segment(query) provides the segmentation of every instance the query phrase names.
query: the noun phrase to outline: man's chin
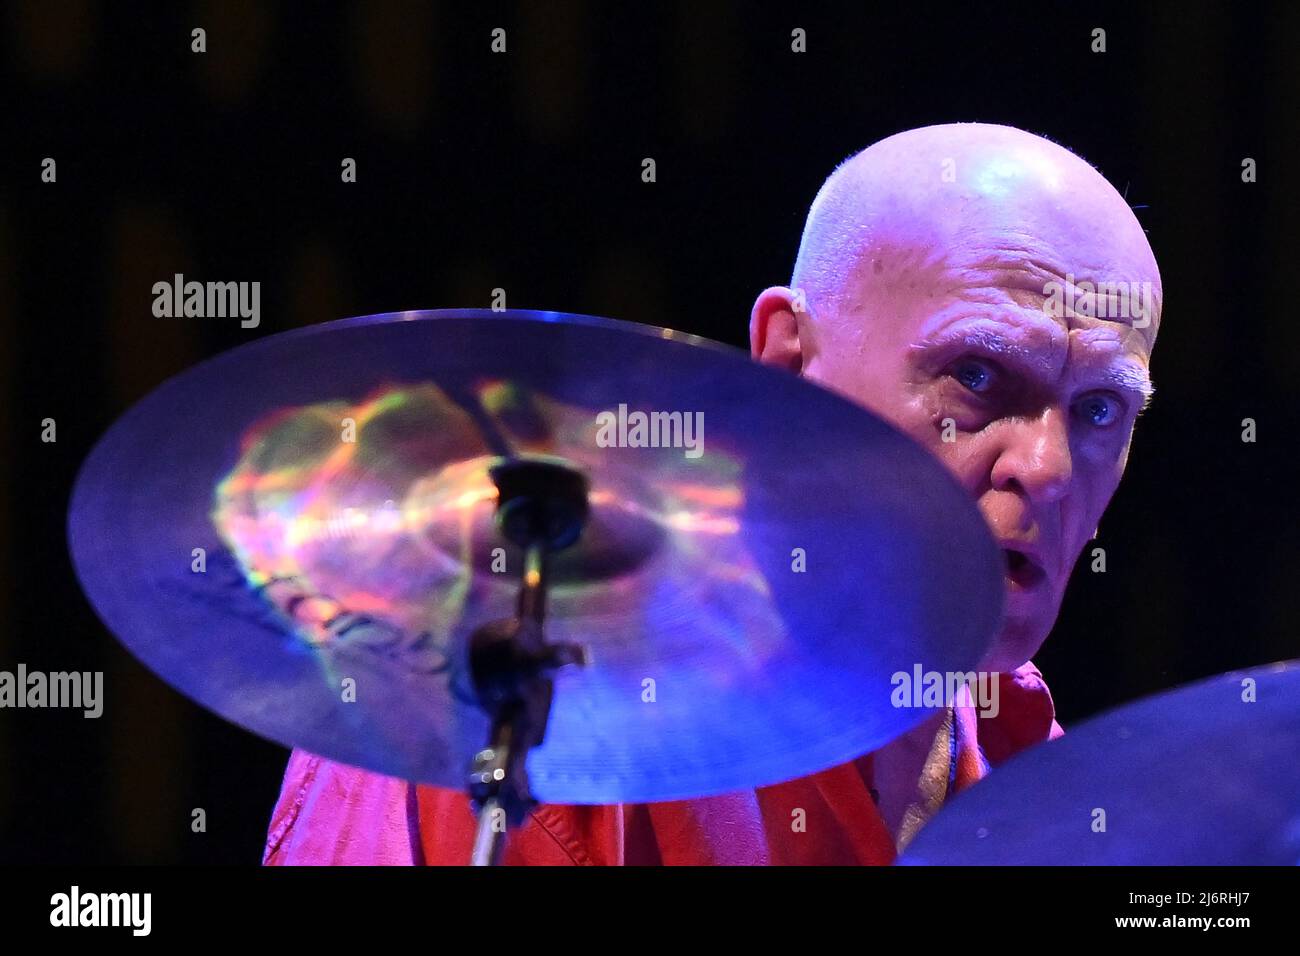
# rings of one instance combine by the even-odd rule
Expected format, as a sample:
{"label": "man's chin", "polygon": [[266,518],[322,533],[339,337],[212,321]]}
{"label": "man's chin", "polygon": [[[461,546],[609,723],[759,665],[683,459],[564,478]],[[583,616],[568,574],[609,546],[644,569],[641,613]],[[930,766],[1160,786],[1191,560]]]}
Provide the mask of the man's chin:
{"label": "man's chin", "polygon": [[1029,661],[1041,649],[1051,625],[1044,627],[1035,622],[1019,621],[1007,621],[997,636],[994,646],[981,664],[981,670],[999,673],[1010,673]]}

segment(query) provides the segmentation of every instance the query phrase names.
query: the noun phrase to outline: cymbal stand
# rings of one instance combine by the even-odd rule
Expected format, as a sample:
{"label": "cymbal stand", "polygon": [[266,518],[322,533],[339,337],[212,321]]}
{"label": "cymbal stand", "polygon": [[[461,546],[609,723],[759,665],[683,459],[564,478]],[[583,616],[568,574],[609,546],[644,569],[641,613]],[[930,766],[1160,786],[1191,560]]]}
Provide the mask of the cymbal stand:
{"label": "cymbal stand", "polygon": [[498,489],[497,526],[504,536],[523,550],[524,560],[515,616],[481,625],[469,638],[469,669],[479,704],[491,719],[488,744],[473,757],[467,786],[478,816],[471,863],[478,866],[499,864],[508,828],[520,825],[537,802],[531,795],[526,768],[527,753],[544,740],[553,692],[552,672],[563,665],[588,663],[585,647],[573,644],[548,644],[544,635],[548,555],[570,546],[580,535],[588,513],[588,481],[583,473],[557,458],[506,459],[489,472]]}

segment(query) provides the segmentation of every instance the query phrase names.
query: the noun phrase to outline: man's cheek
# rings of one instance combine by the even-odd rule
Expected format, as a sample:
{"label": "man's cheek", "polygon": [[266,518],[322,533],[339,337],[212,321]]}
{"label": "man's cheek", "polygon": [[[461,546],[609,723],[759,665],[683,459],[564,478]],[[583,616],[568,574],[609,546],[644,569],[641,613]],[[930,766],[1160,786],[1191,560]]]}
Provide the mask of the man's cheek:
{"label": "man's cheek", "polygon": [[904,428],[914,439],[937,453],[954,450],[966,436],[960,421],[952,415],[937,388],[915,388],[910,391],[906,400],[902,403],[898,417]]}
{"label": "man's cheek", "polygon": [[957,432],[951,440],[946,440],[941,429],[922,427],[910,434],[914,439],[931,453],[958,483],[975,499],[981,488],[987,485],[988,469],[981,436]]}
{"label": "man's cheek", "polygon": [[919,445],[924,447],[937,457],[947,461],[953,457],[964,437],[960,431],[940,418],[933,415],[927,409],[911,407],[893,418],[893,424]]}
{"label": "man's cheek", "polygon": [[976,474],[982,458],[982,433],[969,431],[944,402],[941,388],[935,382],[918,382],[907,376],[890,373],[888,389],[870,390],[870,397],[858,400],[935,456],[961,484],[973,493],[980,483],[980,475]]}

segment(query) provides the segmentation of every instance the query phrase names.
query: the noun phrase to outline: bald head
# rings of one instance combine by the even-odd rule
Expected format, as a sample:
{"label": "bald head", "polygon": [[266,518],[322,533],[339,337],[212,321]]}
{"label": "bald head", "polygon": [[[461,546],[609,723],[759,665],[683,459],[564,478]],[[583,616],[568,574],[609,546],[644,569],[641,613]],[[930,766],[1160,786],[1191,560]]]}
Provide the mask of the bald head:
{"label": "bald head", "polygon": [[1041,260],[1042,283],[1081,283],[1084,298],[1098,282],[1150,283],[1154,315],[1134,317],[1154,341],[1160,309],[1160,276],[1146,236],[1125,200],[1096,170],[1072,152],[1046,139],[1011,127],[973,123],[925,127],[888,137],[846,160],[829,176],[812,204],[801,241],[791,286],[802,291],[813,316],[857,307],[863,287],[879,276],[890,259],[919,263],[945,258],[948,265],[995,269],[1001,260]]}
{"label": "bald head", "polygon": [[930,450],[972,495],[1007,557],[1007,618],[986,667],[1008,671],[1029,659],[1050,631],[1073,564],[1096,528],[1125,468],[1135,421],[1152,391],[1148,366],[1160,319],[1161,279],[1147,237],[1122,196],[1084,160],[1048,140],[1006,126],[959,124],[921,128],[889,137],[850,158],[828,178],[809,211],[791,287],[771,287],[759,295],[750,318],[754,356],[797,372],[868,407]]}

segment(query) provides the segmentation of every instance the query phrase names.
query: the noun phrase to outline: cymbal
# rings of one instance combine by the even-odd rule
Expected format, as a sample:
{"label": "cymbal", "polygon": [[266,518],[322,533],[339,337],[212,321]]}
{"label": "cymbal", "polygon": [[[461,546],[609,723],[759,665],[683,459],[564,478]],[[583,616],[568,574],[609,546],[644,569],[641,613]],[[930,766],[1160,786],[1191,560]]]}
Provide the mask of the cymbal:
{"label": "cymbal", "polygon": [[994,770],[988,778],[957,797],[924,827],[898,862],[903,864],[1046,865],[1297,865],[1300,861],[1300,664],[1299,660],[1221,675],[1132,703],[1086,722],[1063,737],[1030,750]]}
{"label": "cymbal", "polygon": [[551,803],[649,802],[734,791],[807,775],[871,751],[923,720],[924,712],[890,706],[891,675],[920,663],[935,670],[971,670],[982,660],[1001,617],[1002,559],[972,501],[931,456],[861,407],[793,375],[755,363],[739,350],[668,330],[552,312],[446,310],[361,317],[270,336],[211,359],[161,385],[114,424],[83,465],[69,511],[70,546],[81,584],[106,624],[158,676],[208,709],[264,737],[391,776],[459,789],[489,726],[465,683],[465,639],[478,625],[513,613],[521,555],[496,532],[490,466],[504,455],[560,457],[588,474],[591,516],[580,540],[553,558],[546,628],[548,639],[584,644],[592,660],[558,672],[546,741],[529,755],[528,772],[536,798]]}

